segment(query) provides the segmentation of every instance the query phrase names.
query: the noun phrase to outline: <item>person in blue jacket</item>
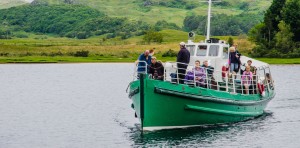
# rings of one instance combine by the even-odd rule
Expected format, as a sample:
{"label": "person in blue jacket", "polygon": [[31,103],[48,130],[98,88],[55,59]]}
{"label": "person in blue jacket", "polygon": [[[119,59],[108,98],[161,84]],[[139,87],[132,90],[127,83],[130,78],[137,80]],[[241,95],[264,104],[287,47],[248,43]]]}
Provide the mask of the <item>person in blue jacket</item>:
{"label": "person in blue jacket", "polygon": [[[147,50],[139,56],[138,61],[138,70],[137,68],[138,73],[147,73],[149,71],[149,67],[148,67],[151,63],[151,56],[149,54],[149,50]],[[147,72],[146,70],[147,67]]]}

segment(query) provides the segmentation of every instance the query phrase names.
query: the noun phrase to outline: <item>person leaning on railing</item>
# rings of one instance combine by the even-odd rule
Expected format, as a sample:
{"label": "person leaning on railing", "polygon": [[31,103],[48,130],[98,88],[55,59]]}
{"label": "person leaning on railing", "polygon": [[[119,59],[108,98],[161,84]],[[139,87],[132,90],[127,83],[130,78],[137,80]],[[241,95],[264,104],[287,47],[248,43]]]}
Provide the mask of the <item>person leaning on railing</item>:
{"label": "person leaning on railing", "polygon": [[147,71],[145,70],[149,68],[146,67],[149,66],[151,63],[151,56],[149,54],[149,50],[146,50],[145,52],[141,54],[136,62],[137,65],[138,63],[138,67],[137,72],[140,73],[147,73],[148,69]]}
{"label": "person leaning on railing", "polygon": [[149,72],[152,76],[153,79],[159,80],[163,80],[164,76],[163,78],[164,74],[164,68],[161,62],[157,62],[156,56],[155,58],[154,55],[151,59],[151,65],[149,67]]}

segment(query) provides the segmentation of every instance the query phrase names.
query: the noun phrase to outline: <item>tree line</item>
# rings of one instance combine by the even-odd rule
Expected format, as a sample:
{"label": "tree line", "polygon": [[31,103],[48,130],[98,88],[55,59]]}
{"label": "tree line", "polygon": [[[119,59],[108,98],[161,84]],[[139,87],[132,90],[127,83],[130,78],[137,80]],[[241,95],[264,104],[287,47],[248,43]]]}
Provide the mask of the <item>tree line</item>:
{"label": "tree line", "polygon": [[300,16],[300,0],[273,0],[272,4],[266,12],[264,16],[263,22],[256,25],[249,32],[249,39],[257,45],[252,51],[251,55],[255,57],[266,57],[293,58],[300,57],[300,20],[299,22]]}
{"label": "tree line", "polygon": [[22,31],[45,34],[54,34],[63,37],[85,39],[91,36],[95,36],[106,35],[107,38],[113,38],[119,35],[122,39],[126,39],[132,36],[137,36],[146,34],[150,30],[158,31],[165,28],[176,29],[181,29],[173,23],[169,23],[165,21],[158,21],[154,26],[142,21],[133,21],[126,18],[109,17],[103,13],[87,6],[79,5],[62,4],[58,5],[50,5],[35,3],[34,4],[19,6],[0,10],[0,38],[10,38],[14,36],[14,32],[18,32]]}
{"label": "tree line", "polygon": [[[247,34],[250,29],[262,20],[263,16],[259,14],[247,13],[248,12],[237,15],[231,15],[229,16],[225,14],[218,14],[214,15],[211,19],[211,29],[210,31],[212,35],[217,36],[226,36],[228,35],[237,36],[241,34]],[[189,15],[191,16],[187,16],[184,20],[184,24],[183,29],[186,31],[193,31],[199,34],[205,35],[206,33],[207,20],[207,16],[193,15]]]}

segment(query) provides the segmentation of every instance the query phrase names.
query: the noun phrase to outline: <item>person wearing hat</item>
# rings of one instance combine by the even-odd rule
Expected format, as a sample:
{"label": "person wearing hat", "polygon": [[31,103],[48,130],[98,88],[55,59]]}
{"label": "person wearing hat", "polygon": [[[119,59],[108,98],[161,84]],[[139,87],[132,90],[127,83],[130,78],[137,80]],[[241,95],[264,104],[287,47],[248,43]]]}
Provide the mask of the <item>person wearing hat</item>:
{"label": "person wearing hat", "polygon": [[179,83],[182,84],[184,83],[184,80],[187,67],[190,61],[190,52],[186,49],[185,44],[186,43],[182,42],[178,45],[180,45],[180,51],[178,52],[177,59],[177,63],[178,61],[177,65],[178,71],[177,69],[179,79]]}
{"label": "person wearing hat", "polygon": [[162,80],[163,80],[164,76],[164,68],[161,62],[157,62],[156,56],[155,58],[154,55],[151,59],[151,64],[149,68],[149,72],[152,76],[153,79]]}

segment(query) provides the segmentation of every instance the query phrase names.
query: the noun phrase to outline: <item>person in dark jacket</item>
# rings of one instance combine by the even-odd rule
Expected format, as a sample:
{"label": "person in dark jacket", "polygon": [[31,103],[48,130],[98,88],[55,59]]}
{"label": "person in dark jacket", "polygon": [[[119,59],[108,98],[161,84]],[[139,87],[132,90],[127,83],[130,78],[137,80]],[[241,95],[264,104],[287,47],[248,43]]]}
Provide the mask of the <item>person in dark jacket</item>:
{"label": "person in dark jacket", "polygon": [[207,73],[208,78],[211,79],[213,78],[214,68],[215,67],[209,66],[208,60],[205,60],[203,63],[202,67],[205,68],[205,69]]}
{"label": "person in dark jacket", "polygon": [[185,75],[187,67],[190,61],[190,52],[186,49],[185,44],[186,43],[182,42],[180,44],[180,51],[178,53],[177,58],[177,62],[180,62],[178,63],[177,64],[178,71],[179,83],[181,84],[185,83],[184,82]]}
{"label": "person in dark jacket", "polygon": [[[151,63],[151,56],[149,54],[149,50],[147,50],[139,56],[138,61],[135,62],[138,62],[138,70],[137,68],[138,73],[145,73],[148,71],[148,67]],[[147,67],[147,71],[146,70]]]}
{"label": "person in dark jacket", "polygon": [[163,63],[157,62],[156,57],[152,57],[151,62],[150,69],[149,67],[149,72],[152,76],[153,79],[162,80],[163,80],[164,76],[164,68],[162,64]]}
{"label": "person in dark jacket", "polygon": [[230,50],[229,55],[229,60],[230,72],[232,73],[234,70],[236,74],[237,73],[238,73],[240,66],[240,54],[236,51],[235,47],[230,47],[229,50]]}

